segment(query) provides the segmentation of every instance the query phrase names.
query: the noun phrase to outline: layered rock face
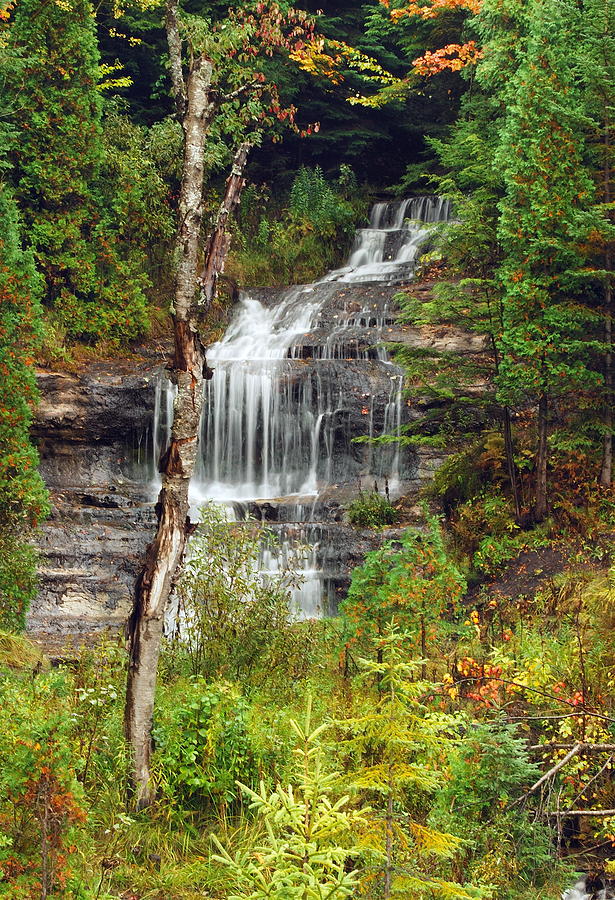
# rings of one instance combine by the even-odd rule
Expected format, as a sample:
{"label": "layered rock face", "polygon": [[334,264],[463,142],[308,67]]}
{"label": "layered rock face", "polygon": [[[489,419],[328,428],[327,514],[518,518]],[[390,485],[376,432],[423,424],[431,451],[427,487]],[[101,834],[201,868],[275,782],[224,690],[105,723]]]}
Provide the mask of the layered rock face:
{"label": "layered rock face", "polygon": [[[348,265],[314,284],[281,290],[262,289],[244,296],[225,337],[207,353],[215,374],[209,385],[201,438],[202,455],[191,493],[194,507],[211,498],[225,504],[236,518],[251,516],[264,520],[279,536],[279,553],[263,555],[262,566],[273,570],[295,542],[310,549],[303,555],[304,583],[292,599],[305,616],[331,612],[346,588],[350,572],[383,537],[344,525],[344,506],[362,490],[388,491],[392,497],[418,491],[442,461],[442,454],[429,450],[406,450],[395,441],[379,447],[356,439],[398,434],[405,423],[424,414],[424,404],[408,405],[403,396],[402,371],[390,362],[385,343],[404,343],[413,347],[481,354],[484,340],[449,328],[421,329],[398,325],[395,295],[411,275],[419,248],[429,233],[427,223],[446,219],[449,209],[435,197],[378,206],[373,210],[370,228],[359,231]],[[78,376],[44,373],[39,377],[43,397],[34,432],[40,446],[43,474],[53,495],[53,515],[41,534],[42,565],[40,597],[30,616],[33,630],[88,631],[122,623],[130,607],[132,586],[145,545],[153,534],[157,459],[164,447],[174,394],[161,366],[143,363],[138,374],[112,372],[99,365]],[[414,285],[415,294],[429,296],[430,285]],[[407,224],[406,217],[422,221]]]}
{"label": "layered rock face", "polygon": [[34,427],[34,438],[39,444],[42,474],[52,494],[52,515],[40,534],[41,565],[39,599],[30,612],[29,627],[36,632],[89,632],[123,622],[130,607],[132,588],[142,554],[153,530],[154,516],[148,468],[151,455],[151,425],[154,413],[156,373],[145,371],[140,374],[111,374],[98,366],[78,376],[55,373],[39,374],[41,398]]}

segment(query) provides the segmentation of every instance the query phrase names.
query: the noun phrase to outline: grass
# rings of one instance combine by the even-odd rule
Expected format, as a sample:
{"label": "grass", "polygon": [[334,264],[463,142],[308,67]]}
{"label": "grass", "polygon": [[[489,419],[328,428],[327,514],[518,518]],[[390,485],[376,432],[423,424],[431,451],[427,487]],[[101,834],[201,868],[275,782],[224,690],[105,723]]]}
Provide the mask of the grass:
{"label": "grass", "polygon": [[9,668],[15,670],[21,670],[32,669],[38,665],[46,669],[49,664],[47,659],[35,644],[23,636],[0,630],[0,668]]}

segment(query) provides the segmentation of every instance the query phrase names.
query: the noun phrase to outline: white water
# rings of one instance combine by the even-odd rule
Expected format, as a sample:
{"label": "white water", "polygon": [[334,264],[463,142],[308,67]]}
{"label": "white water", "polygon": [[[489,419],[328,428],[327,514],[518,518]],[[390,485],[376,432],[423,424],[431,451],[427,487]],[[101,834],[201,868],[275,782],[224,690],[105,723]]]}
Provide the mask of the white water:
{"label": "white water", "polygon": [[[375,204],[371,211],[369,228],[357,230],[353,248],[346,266],[327,275],[324,280],[352,283],[363,282],[389,282],[412,276],[421,246],[432,231],[428,226],[448,220],[450,216],[450,202],[437,197],[421,197],[408,199],[397,203],[384,202]],[[388,250],[387,238],[398,238]]]}
{"label": "white water", "polygon": [[[224,337],[207,351],[208,364],[214,369],[214,377],[207,383],[205,409],[201,429],[201,455],[191,489],[192,510],[207,501],[218,501],[230,508],[247,501],[291,498],[294,522],[300,527],[319,494],[332,483],[335,440],[339,441],[340,415],[343,399],[334,379],[319,363],[347,358],[376,359],[390,367],[390,392],[384,411],[375,409],[373,396],[368,400],[369,434],[399,434],[402,423],[402,373],[388,361],[386,350],[377,344],[390,320],[386,309],[373,304],[340,316],[305,364],[301,359],[302,345],[318,325],[319,315],[336,282],[390,284],[411,279],[421,246],[429,235],[432,224],[449,219],[449,202],[428,197],[374,205],[368,228],[358,229],[347,266],[328,274],[316,284],[289,288],[274,306],[245,295]],[[319,563],[323,550],[323,539],[301,532],[299,543],[309,543],[310,549],[298,556],[304,584],[294,592],[293,601],[308,618],[322,613],[324,573]],[[400,485],[400,444],[394,441],[387,448],[368,449],[370,476],[383,480],[394,496]],[[173,393],[170,386],[157,392],[153,439],[154,459],[158,459],[168,438]],[[281,527],[279,551],[263,550],[261,566],[273,573],[292,558],[297,528]],[[376,432],[373,419],[383,420],[384,427]]]}
{"label": "white water", "polygon": [[588,891],[587,882],[585,878],[578,882],[574,887],[566,891],[562,895],[562,900],[613,900],[614,894],[609,888],[604,888],[597,890],[592,889],[590,894]]}

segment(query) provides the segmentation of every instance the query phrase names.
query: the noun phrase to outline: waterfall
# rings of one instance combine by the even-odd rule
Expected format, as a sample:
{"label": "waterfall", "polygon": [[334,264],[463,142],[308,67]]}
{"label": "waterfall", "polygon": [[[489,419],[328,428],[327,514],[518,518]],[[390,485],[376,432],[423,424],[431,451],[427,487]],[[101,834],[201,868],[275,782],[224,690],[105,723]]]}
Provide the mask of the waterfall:
{"label": "waterfall", "polygon": [[388,282],[399,281],[412,276],[420,248],[430,234],[430,227],[439,222],[449,221],[450,215],[450,202],[438,197],[418,197],[393,203],[383,202],[375,204],[370,215],[369,228],[358,230],[347,266],[326,275],[324,280],[350,283],[365,282]]}
{"label": "waterfall", "polygon": [[[191,508],[211,499],[244,511],[269,500],[283,506],[285,522],[276,526],[280,547],[262,551],[261,566],[271,573],[291,559],[300,567],[304,580],[292,598],[304,616],[315,616],[330,604],[323,564],[329,541],[326,526],[307,525],[322,506],[318,497],[340,482],[380,480],[395,494],[402,480],[399,441],[367,449],[365,465],[356,461],[348,424],[358,406],[352,391],[374,374],[368,367],[378,366],[379,379],[388,383],[387,396],[376,397],[369,387],[358,395],[368,435],[401,434],[403,373],[390,362],[381,341],[394,321],[381,288],[411,279],[420,249],[435,223],[449,220],[449,202],[436,197],[421,197],[374,204],[367,228],[358,229],[347,264],[313,284],[293,287],[273,295],[244,294],[225,336],[208,350],[207,359],[215,374],[206,385],[205,409],[201,425],[201,452],[191,490]],[[171,389],[160,385],[152,441],[156,455],[164,446],[173,397]],[[292,548],[297,544],[305,548],[297,555]],[[336,314],[326,318],[333,302]]]}

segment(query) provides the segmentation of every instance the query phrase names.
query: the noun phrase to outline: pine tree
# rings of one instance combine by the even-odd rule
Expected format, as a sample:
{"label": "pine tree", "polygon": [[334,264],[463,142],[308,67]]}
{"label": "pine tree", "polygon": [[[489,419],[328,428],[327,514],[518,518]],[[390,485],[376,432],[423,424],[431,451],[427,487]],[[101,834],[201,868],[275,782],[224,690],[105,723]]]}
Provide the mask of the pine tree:
{"label": "pine tree", "polygon": [[428,642],[437,640],[443,627],[443,612],[459,603],[466,589],[465,579],[447,555],[441,525],[436,518],[427,515],[428,533],[408,528],[399,540],[385,543],[382,548],[367,554],[364,564],[353,571],[351,585],[341,608],[345,623],[349,645],[367,646],[373,650],[373,636],[383,637],[390,627],[391,622],[404,629],[412,639],[416,653],[425,659]]}
{"label": "pine tree", "polygon": [[442,786],[444,779],[434,760],[453,745],[447,731],[450,726],[430,715],[420,699],[426,688],[425,683],[416,680],[419,664],[407,661],[407,637],[394,625],[390,625],[377,643],[380,662],[361,660],[364,682],[377,680],[379,687],[378,699],[359,711],[357,716],[337,723],[342,736],[336,747],[345,757],[346,782],[352,789],[368,799],[373,808],[366,813],[369,822],[362,841],[367,859],[373,864],[364,872],[363,884],[380,882],[385,899],[425,895],[460,900],[481,896],[481,892],[425,873],[425,863],[430,857],[451,858],[462,844],[455,836],[428,827],[415,820],[409,812],[410,798],[420,794],[431,795]]}
{"label": "pine tree", "polygon": [[613,478],[613,405],[615,401],[613,359],[613,267],[615,260],[615,226],[612,207],[614,194],[613,173],[615,146],[613,111],[615,104],[615,35],[613,29],[613,10],[609,0],[585,0],[580,21],[580,31],[575,62],[575,68],[581,80],[585,112],[588,118],[588,140],[596,185],[598,205],[590,238],[591,262],[595,267],[598,281],[599,307],[604,320],[604,340],[605,346],[604,363],[605,389],[601,404],[603,447],[600,481],[605,487],[611,485]]}
{"label": "pine tree", "polygon": [[98,89],[99,63],[95,24],[90,0],[76,0],[68,5],[24,0],[17,5],[10,31],[11,50],[22,61],[9,76],[8,94],[13,121],[19,131],[19,140],[14,142],[11,154],[15,195],[24,223],[24,231],[45,280],[44,300],[69,334],[85,339],[101,337],[134,337],[146,326],[145,277],[133,268],[127,249],[119,246],[112,210],[104,208],[95,186],[103,160],[101,116],[103,103]]}
{"label": "pine tree", "polygon": [[311,724],[311,700],[309,700],[304,726],[291,722],[300,742],[294,752],[296,761],[292,784],[268,794],[262,782],[258,793],[243,785],[239,785],[250,802],[250,807],[265,826],[264,844],[231,857],[216,837],[212,838],[219,852],[214,859],[226,866],[233,880],[233,886],[227,900],[323,900],[353,896],[358,882],[357,871],[347,871],[347,861],[352,858],[352,829],[365,824],[364,816],[369,810],[362,813],[347,809],[349,797],[345,795],[334,801],[331,797],[339,784],[339,773],[326,773],[324,762],[325,753],[321,738],[326,725],[313,730]]}
{"label": "pine tree", "polygon": [[36,275],[31,254],[21,250],[18,218],[14,201],[5,185],[0,183],[0,510],[0,627],[22,628],[27,608],[36,588],[36,556],[28,541],[29,532],[48,513],[47,494],[37,469],[38,456],[29,439],[29,428],[37,395],[33,362],[41,337],[40,279]]}
{"label": "pine tree", "polygon": [[554,398],[570,397],[576,390],[600,383],[598,374],[591,367],[591,353],[598,345],[586,338],[593,319],[590,311],[578,301],[579,273],[584,261],[581,245],[592,227],[589,211],[595,190],[584,159],[582,106],[570,65],[570,37],[576,33],[578,11],[569,0],[533,0],[529,6],[527,43],[522,62],[503,95],[508,104],[497,157],[506,184],[498,230],[504,258],[499,271],[503,295],[503,327],[498,391],[502,404],[513,405],[532,399],[538,406],[533,511],[534,521],[544,520],[548,509],[547,485],[549,408]]}

